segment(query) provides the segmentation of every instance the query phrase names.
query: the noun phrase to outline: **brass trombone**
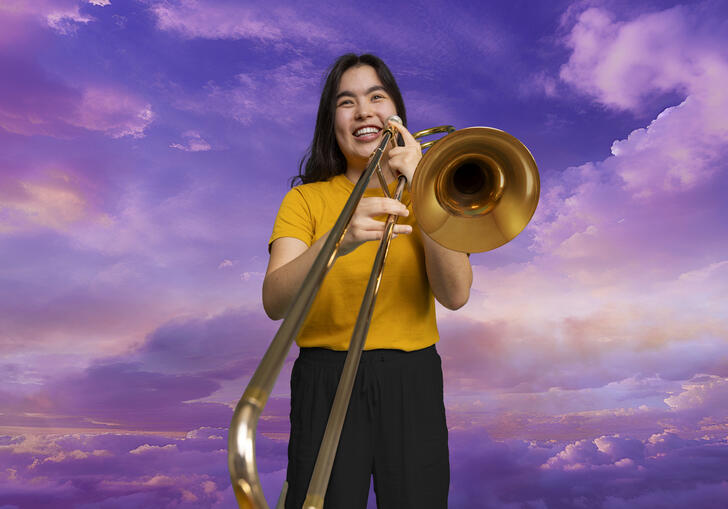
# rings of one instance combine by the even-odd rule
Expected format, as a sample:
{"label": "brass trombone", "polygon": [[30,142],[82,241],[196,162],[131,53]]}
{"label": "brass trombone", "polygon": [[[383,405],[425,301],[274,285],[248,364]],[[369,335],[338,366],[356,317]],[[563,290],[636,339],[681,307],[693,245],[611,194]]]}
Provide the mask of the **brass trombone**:
{"label": "brass trombone", "polygon": [[[487,127],[472,127],[456,131],[450,126],[442,126],[414,133],[415,139],[438,133],[450,133],[439,139],[422,144],[423,150],[429,148],[419,163],[412,182],[413,209],[420,229],[445,248],[469,253],[494,249],[508,242],[521,232],[529,222],[537,206],[540,186],[536,163],[527,148],[517,139],[504,131]],[[293,341],[297,337],[321,283],[334,261],[350,220],[372,176],[376,171],[386,195],[390,193],[379,168],[379,162],[384,151],[398,133],[389,123],[395,121],[401,122],[398,117],[391,117],[383,131],[381,141],[359,179],[263,358],[235,409],[228,435],[228,465],[237,502],[241,509],[268,509],[261,487],[255,461],[255,435],[257,423]],[[386,256],[397,216],[390,215],[385,224],[385,232],[379,247],[351,339],[346,359],[304,504],[304,509],[322,509],[329,479],[359,362],[366,338]],[[394,198],[400,199],[406,179],[401,175]],[[277,506],[282,507],[286,493],[285,484]]]}

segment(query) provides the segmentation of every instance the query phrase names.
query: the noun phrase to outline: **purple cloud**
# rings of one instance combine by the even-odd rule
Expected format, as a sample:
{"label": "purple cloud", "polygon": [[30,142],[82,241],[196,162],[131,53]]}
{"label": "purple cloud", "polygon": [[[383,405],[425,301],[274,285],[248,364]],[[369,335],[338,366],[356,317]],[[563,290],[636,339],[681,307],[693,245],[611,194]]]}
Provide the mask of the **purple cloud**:
{"label": "purple cloud", "polygon": [[39,134],[64,138],[78,136],[85,130],[101,132],[113,138],[126,136],[137,137],[144,136],[144,131],[154,118],[150,104],[137,95],[114,86],[89,83],[81,87],[72,87],[41,69],[37,64],[0,54],[0,64],[7,74],[0,87],[0,127],[10,132],[28,136]]}
{"label": "purple cloud", "polygon": [[[681,507],[675,501],[708,501],[706,508],[718,507],[727,500],[724,467],[728,452],[726,440],[686,440],[669,433],[655,435],[643,441],[627,437],[605,436],[574,442],[493,441],[482,428],[454,429],[450,434],[452,473],[450,507],[565,507],[623,507],[627,500],[638,499],[644,508],[648,499],[662,507]],[[195,507],[199,509],[218,507],[233,503],[224,458],[224,429],[201,428],[180,437],[104,434],[59,435],[52,437],[18,436],[12,445],[0,445],[0,456],[9,467],[0,481],[5,502],[29,508],[40,507],[54,497],[59,508],[115,506],[138,507],[137,503],[151,504],[155,507]],[[285,442],[258,437],[258,453],[263,460],[262,477],[269,502],[277,498],[285,457]],[[42,490],[23,489],[23,484],[34,478],[44,486]]]}
{"label": "purple cloud", "polygon": [[26,2],[22,0],[6,0],[0,7],[0,11],[7,11],[11,17],[28,17],[39,21],[63,35],[74,34],[79,25],[84,25],[95,20],[89,13],[90,9],[82,8],[90,5],[101,7],[110,5],[110,0],[39,0],[32,2]]}
{"label": "purple cloud", "polygon": [[[25,387],[22,394],[8,393],[5,414],[0,417],[5,425],[104,427],[131,429],[176,430],[182,431],[207,425],[226,426],[232,415],[232,408],[242,394],[246,381],[257,366],[275,332],[275,324],[252,313],[229,311],[218,316],[206,319],[178,319],[161,326],[148,337],[147,341],[130,353],[98,360],[81,372],[65,372],[46,377],[33,391]],[[288,401],[277,396],[287,383],[286,375],[290,370],[290,361],[284,370],[266,413],[271,433],[287,432]],[[17,371],[14,378],[21,376],[22,371],[9,366]]]}
{"label": "purple cloud", "polygon": [[205,3],[194,0],[178,0],[174,2],[153,2],[150,8],[156,18],[159,29],[173,32],[187,38],[230,39],[252,39],[264,42],[299,41],[319,41],[332,38],[333,32],[323,29],[320,24],[308,21],[289,8],[281,7],[270,10],[258,8],[233,2],[224,2],[213,4]]}
{"label": "purple cloud", "polygon": [[[205,427],[194,430],[180,437],[157,435],[125,434],[19,435],[8,445],[0,445],[0,457],[8,468],[0,477],[0,488],[4,502],[32,509],[52,502],[59,508],[96,507],[150,507],[172,507],[207,508],[232,506],[233,501],[226,464],[226,429]],[[270,499],[274,500],[280,487],[271,485],[280,475],[280,463],[285,460],[286,443],[259,437],[256,444],[263,457],[261,472],[266,486],[270,488]],[[24,486],[29,480],[35,480],[35,491]],[[265,465],[269,461],[277,469],[271,471]]]}
{"label": "purple cloud", "polygon": [[652,451],[642,441],[624,437],[613,436],[562,444],[517,441],[493,442],[483,430],[472,430],[451,433],[451,457],[455,458],[450,502],[453,507],[483,506],[497,508],[526,507],[606,507],[627,507],[626,502],[635,498],[653,501],[655,507],[685,507],[673,501],[709,502],[699,507],[718,508],[728,500],[725,481],[725,463],[728,445],[724,440],[685,441],[673,436],[675,448],[668,453],[648,456]]}

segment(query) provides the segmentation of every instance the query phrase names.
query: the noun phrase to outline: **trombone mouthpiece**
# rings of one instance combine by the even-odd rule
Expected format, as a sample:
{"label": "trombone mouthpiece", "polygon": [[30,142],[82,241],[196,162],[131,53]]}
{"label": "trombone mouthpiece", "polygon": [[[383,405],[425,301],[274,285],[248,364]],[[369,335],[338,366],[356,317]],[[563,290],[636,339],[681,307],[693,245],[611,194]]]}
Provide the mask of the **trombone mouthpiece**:
{"label": "trombone mouthpiece", "polygon": [[399,116],[395,115],[391,115],[387,120],[388,124],[390,122],[395,122],[401,124],[402,124],[402,120]]}

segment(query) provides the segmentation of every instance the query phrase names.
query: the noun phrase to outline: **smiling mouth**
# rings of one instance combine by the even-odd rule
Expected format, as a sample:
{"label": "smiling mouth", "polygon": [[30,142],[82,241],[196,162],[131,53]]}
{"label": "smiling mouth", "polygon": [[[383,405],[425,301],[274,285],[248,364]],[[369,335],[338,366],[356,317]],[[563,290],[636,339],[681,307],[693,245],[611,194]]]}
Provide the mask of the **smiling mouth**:
{"label": "smiling mouth", "polygon": [[356,137],[360,137],[374,134],[378,134],[381,130],[382,129],[377,127],[371,126],[365,126],[354,131],[353,135]]}

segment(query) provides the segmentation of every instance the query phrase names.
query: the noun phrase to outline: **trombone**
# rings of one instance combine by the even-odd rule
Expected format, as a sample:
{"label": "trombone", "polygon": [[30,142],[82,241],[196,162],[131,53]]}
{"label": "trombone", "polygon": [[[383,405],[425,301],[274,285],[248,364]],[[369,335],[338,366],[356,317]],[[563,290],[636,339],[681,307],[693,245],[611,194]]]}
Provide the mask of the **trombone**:
{"label": "trombone", "polygon": [[[472,127],[455,131],[452,126],[440,126],[415,133],[415,139],[446,132],[442,138],[422,144],[422,149],[428,149],[419,163],[411,184],[414,213],[420,229],[446,248],[469,253],[494,249],[510,241],[524,229],[535,211],[538,202],[540,183],[536,163],[528,150],[518,139],[503,131],[488,127]],[[228,466],[237,503],[241,509],[267,509],[255,462],[255,435],[258,421],[293,341],[297,337],[324,277],[333,264],[351,218],[375,171],[386,194],[390,194],[378,164],[385,149],[398,133],[389,123],[402,121],[395,116],[389,118],[379,144],[358,181],[290,307],[287,314],[238,403],[234,412],[228,435]],[[321,509],[332,468],[362,351],[364,346],[385,261],[397,216],[391,215],[386,219],[384,235],[380,243],[354,329],[343,369],[304,503],[303,509]],[[400,199],[407,178],[400,175],[394,198]],[[287,487],[285,482],[277,507],[283,507]]]}

